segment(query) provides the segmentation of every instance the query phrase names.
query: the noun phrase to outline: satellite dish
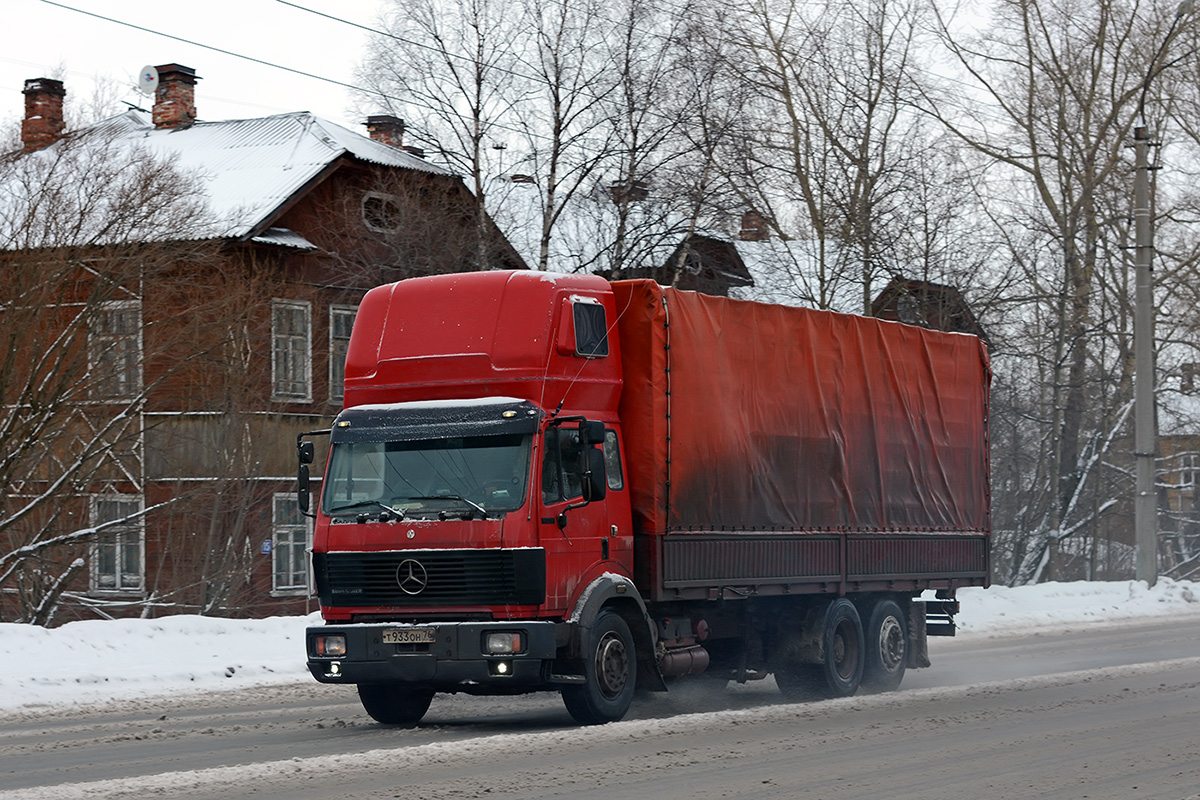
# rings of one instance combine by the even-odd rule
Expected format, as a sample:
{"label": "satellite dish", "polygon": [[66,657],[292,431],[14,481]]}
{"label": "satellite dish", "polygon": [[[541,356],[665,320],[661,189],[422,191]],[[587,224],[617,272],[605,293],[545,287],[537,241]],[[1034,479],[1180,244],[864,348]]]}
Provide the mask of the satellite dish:
{"label": "satellite dish", "polygon": [[140,92],[146,95],[154,95],[159,82],[158,71],[153,65],[146,65],[139,71],[137,83],[137,87]]}

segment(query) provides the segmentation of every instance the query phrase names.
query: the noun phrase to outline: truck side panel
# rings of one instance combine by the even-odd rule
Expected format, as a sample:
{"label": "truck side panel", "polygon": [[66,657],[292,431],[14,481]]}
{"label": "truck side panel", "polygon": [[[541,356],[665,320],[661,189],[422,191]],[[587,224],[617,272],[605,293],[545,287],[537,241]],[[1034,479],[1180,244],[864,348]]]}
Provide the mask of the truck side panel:
{"label": "truck side panel", "polygon": [[639,559],[645,556],[638,583],[656,599],[709,596],[725,587],[743,587],[757,592],[838,591],[987,583],[989,519],[987,421],[988,360],[985,347],[976,337],[939,333],[891,322],[814,310],[757,304],[662,288],[647,280],[614,283],[625,369],[620,415],[624,423]]}

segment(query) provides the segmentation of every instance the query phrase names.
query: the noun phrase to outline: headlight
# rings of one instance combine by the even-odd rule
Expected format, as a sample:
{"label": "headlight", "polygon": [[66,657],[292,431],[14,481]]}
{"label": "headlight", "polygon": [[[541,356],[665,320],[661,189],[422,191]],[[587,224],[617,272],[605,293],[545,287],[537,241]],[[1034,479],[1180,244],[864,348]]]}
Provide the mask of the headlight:
{"label": "headlight", "polygon": [[344,634],[330,634],[326,635],[318,635],[313,638],[313,650],[315,655],[323,657],[338,657],[346,655],[346,639]]}
{"label": "headlight", "polygon": [[494,632],[485,634],[484,645],[484,653],[491,655],[502,655],[520,653],[525,649],[524,636],[521,632]]}

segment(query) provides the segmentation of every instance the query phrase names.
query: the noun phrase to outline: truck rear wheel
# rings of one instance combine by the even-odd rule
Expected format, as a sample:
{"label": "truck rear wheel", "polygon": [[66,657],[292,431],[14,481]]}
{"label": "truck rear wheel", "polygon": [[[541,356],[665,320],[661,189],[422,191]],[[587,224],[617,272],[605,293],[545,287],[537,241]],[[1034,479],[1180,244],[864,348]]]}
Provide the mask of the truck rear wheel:
{"label": "truck rear wheel", "polygon": [[905,615],[898,604],[891,600],[882,600],[874,605],[865,633],[866,648],[864,672],[862,683],[865,689],[875,692],[892,691],[900,685],[906,670],[908,633]]}
{"label": "truck rear wheel", "polygon": [[581,685],[565,685],[561,691],[564,704],[574,720],[585,725],[600,724],[620,720],[628,710],[633,698],[636,681],[636,655],[632,635],[626,622],[620,615],[609,609],[601,612],[591,630],[584,660],[585,682]]}
{"label": "truck rear wheel", "polygon": [[801,663],[780,665],[775,671],[776,683],[784,695],[803,700],[813,695],[825,697],[843,697],[853,695],[859,688],[864,672],[864,638],[861,620],[853,603],[844,598],[839,598],[829,605],[824,615],[821,636],[823,660],[820,664]]}
{"label": "truck rear wheel", "polygon": [[892,600],[880,600],[871,611],[871,618],[866,627],[866,661],[863,671],[863,688],[873,692],[890,692],[903,681],[908,659],[908,626],[899,604]]}
{"label": "truck rear wheel", "polygon": [[403,726],[413,726],[423,718],[431,703],[434,693],[432,689],[393,684],[358,684],[357,688],[361,703],[369,716],[378,722],[385,724]]}

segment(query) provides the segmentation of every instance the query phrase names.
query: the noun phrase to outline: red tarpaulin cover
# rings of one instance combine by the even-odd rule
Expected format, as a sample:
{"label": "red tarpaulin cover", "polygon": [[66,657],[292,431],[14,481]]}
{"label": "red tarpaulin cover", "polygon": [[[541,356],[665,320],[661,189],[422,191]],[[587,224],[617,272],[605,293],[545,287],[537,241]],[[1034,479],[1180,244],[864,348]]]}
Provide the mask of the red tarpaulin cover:
{"label": "red tarpaulin cover", "polygon": [[660,287],[652,281],[614,282],[624,382],[620,405],[636,532],[749,530],[988,534],[989,529],[987,408],[990,373],[985,345],[975,336],[942,333],[871,318],[740,301]]}

